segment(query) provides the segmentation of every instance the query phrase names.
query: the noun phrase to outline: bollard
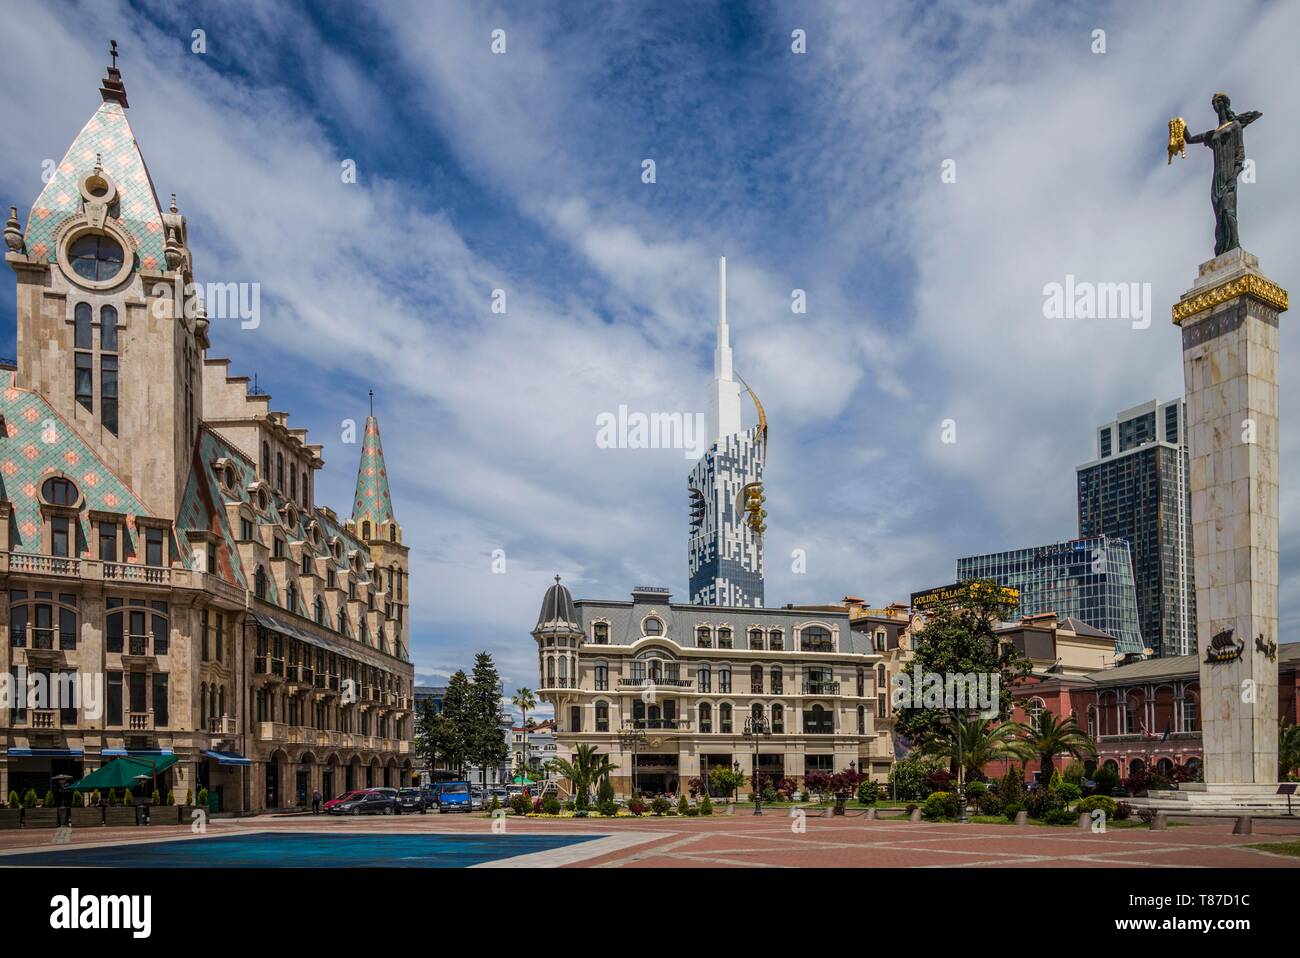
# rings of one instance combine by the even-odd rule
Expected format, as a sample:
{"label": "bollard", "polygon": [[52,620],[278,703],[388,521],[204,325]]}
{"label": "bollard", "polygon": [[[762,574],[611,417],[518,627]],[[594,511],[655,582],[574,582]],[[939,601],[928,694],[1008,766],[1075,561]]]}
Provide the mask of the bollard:
{"label": "bollard", "polygon": [[833,806],[829,806],[824,810],[822,812],[821,817],[826,818],[831,818],[836,814],[835,810]]}
{"label": "bollard", "polygon": [[1091,815],[1086,812],[1080,812],[1077,822],[1077,826],[1079,830],[1089,830],[1091,826]]}
{"label": "bollard", "polygon": [[922,816],[921,808],[915,808],[911,813],[909,820],[912,823],[920,823]]}
{"label": "bollard", "polygon": [[726,810],[725,814],[728,816],[734,816],[735,807],[734,804],[729,804],[726,806]]}
{"label": "bollard", "polygon": [[1150,825],[1151,830],[1166,830],[1168,826],[1166,812],[1157,810],[1152,817]]}
{"label": "bollard", "polygon": [[865,819],[873,821],[877,819],[876,810],[874,807],[869,807],[866,811]]}
{"label": "bollard", "polygon": [[1014,821],[1014,825],[1021,826],[1027,824],[1028,815],[1027,811],[1022,810],[1016,813]]}
{"label": "bollard", "polygon": [[1251,815],[1242,815],[1237,818],[1232,834],[1239,834],[1248,835],[1253,834],[1253,823]]}

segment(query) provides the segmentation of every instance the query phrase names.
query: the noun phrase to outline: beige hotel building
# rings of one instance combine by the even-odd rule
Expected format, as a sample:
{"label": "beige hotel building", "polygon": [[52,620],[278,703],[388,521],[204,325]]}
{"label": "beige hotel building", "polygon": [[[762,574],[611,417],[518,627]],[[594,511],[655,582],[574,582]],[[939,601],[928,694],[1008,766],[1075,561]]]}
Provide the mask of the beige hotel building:
{"label": "beige hotel building", "polygon": [[[761,776],[801,778],[808,772],[871,768],[877,704],[876,665],[882,660],[866,635],[851,629],[848,610],[723,607],[673,603],[667,589],[637,588],[628,601],[574,599],[558,579],[546,592],[533,637],[537,641],[540,697],[555,706],[557,757],[568,758],[585,742],[608,754],[618,770],[613,780],[619,796],[641,793],[686,793],[693,777],[706,777],[712,767],[738,765],[747,779],[753,774],[755,747]],[[771,734],[746,737],[747,719],[762,717]]]}

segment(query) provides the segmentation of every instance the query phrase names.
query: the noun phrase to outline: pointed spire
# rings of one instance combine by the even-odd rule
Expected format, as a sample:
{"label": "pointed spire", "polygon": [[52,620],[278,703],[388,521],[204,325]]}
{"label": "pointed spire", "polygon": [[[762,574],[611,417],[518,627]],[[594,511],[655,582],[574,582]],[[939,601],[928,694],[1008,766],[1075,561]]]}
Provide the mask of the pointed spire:
{"label": "pointed spire", "polygon": [[714,360],[715,377],[713,390],[710,396],[710,441],[715,444],[728,436],[741,431],[739,385],[733,380],[732,356],[726,312],[726,257],[719,257],[719,317]]}
{"label": "pointed spire", "polygon": [[359,526],[368,519],[372,524],[372,536],[377,536],[380,525],[394,521],[388,480],[377,420],[373,414],[373,391],[371,391],[371,414],[366,421],[357,480],[352,519]]}
{"label": "pointed spire", "polygon": [[129,108],[125,88],[121,78],[121,73],[116,65],[118,54],[116,40],[110,40],[110,48],[111,64],[107,69],[107,73],[100,90],[104,102],[117,102],[124,108]]}

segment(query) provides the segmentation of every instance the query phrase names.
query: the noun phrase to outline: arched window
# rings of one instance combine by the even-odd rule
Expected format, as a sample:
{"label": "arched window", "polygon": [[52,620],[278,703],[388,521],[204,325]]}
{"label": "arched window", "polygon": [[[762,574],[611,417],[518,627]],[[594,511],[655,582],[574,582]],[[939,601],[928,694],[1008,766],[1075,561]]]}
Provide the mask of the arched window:
{"label": "arched window", "polygon": [[730,669],[724,666],[719,668],[717,673],[718,681],[718,691],[727,695],[732,691],[731,679],[731,673]]}
{"label": "arched window", "polygon": [[111,305],[104,305],[100,311],[100,330],[101,350],[109,352],[118,352],[118,333],[117,329],[118,315],[116,308]]}
{"label": "arched window", "polygon": [[360,639],[367,644],[369,644],[369,636],[368,625],[366,617],[363,615],[360,620],[359,629],[360,627]]}
{"label": "arched window", "polygon": [[800,634],[802,651],[809,652],[833,652],[832,640],[829,631],[819,626],[811,626],[802,629]]}
{"label": "arched window", "polygon": [[862,706],[857,706],[857,735],[866,735],[865,724],[865,708]]}
{"label": "arched window", "polygon": [[92,311],[90,303],[77,303],[74,312],[74,348],[89,350],[93,348]]}
{"label": "arched window", "polygon": [[750,669],[751,683],[751,694],[762,694],[763,690],[763,671],[762,666],[758,664],[753,664]]}
{"label": "arched window", "polygon": [[269,442],[263,441],[261,446],[262,458],[262,477],[269,482],[271,474],[271,463]]}
{"label": "arched window", "polygon": [[1142,726],[1142,699],[1136,692],[1131,692],[1126,696],[1124,704],[1124,716],[1125,726],[1123,730],[1124,734],[1133,734],[1139,732]]}
{"label": "arched window", "polygon": [[362,532],[362,536],[364,540],[369,541],[371,538],[371,524],[369,520],[363,521]]}
{"label": "arched window", "polygon": [[[697,645],[701,648],[712,648],[712,633],[710,628],[706,627],[702,627],[697,630]],[[657,633],[651,633],[649,629],[649,620],[647,620],[647,625],[646,634],[659,634]]]}
{"label": "arched window", "polygon": [[1199,730],[1199,703],[1195,692],[1189,689],[1184,692],[1182,703],[1182,732],[1195,732]]}
{"label": "arched window", "polygon": [[1040,729],[1041,718],[1045,708],[1045,704],[1042,699],[1036,697],[1032,697],[1027,704],[1026,711],[1030,726],[1036,730]]}
{"label": "arched window", "polygon": [[256,569],[254,581],[255,587],[254,589],[256,598],[264,600],[267,598],[268,586],[268,582],[267,575],[264,568],[260,566]]}
{"label": "arched window", "polygon": [[593,641],[597,644],[608,644],[609,640],[609,624],[605,622],[598,622],[593,624]]}
{"label": "arched window", "polygon": [[297,499],[297,471],[290,469],[289,476],[290,484],[289,497],[292,501]]}
{"label": "arched window", "polygon": [[298,595],[297,588],[294,582],[290,581],[287,587],[287,607],[291,612],[298,613]]}
{"label": "arched window", "polygon": [[321,597],[317,596],[314,603],[314,618],[317,623],[323,625],[325,622],[325,609],[323,601]]}
{"label": "arched window", "polygon": [[276,488],[283,493],[285,481],[284,459],[282,453],[276,452]]}
{"label": "arched window", "polygon": [[647,636],[658,636],[663,634],[663,624],[661,620],[654,616],[648,616],[643,623],[643,634]]}
{"label": "arched window", "polygon": [[809,710],[805,711],[804,730],[805,734],[829,734],[833,732],[833,718],[832,713],[821,705],[815,705]]}
{"label": "arched window", "polygon": [[782,651],[784,647],[783,631],[779,629],[771,629],[768,634],[769,649],[775,651]]}
{"label": "arched window", "polygon": [[762,629],[754,628],[748,631],[748,641],[750,650],[762,650],[764,646]]}
{"label": "arched window", "polygon": [[337,631],[341,634],[345,635],[348,631],[348,620],[345,608],[340,607],[338,611],[337,620]]}
{"label": "arched window", "polygon": [[760,703],[753,703],[751,706],[751,718],[757,722],[761,722],[764,718],[764,706]]}
{"label": "arched window", "polygon": [[78,303],[74,311],[74,346],[76,350],[74,358],[74,391],[76,402],[88,411],[93,412],[93,366],[94,362],[93,351],[92,309],[88,303]]}
{"label": "arched window", "polygon": [[771,729],[774,734],[784,734],[784,707],[780,704],[774,704],[771,709]]}
{"label": "arched window", "polygon": [[392,524],[389,529],[390,537],[390,541],[394,543],[398,542],[398,531],[396,525]]}
{"label": "arched window", "polygon": [[703,693],[707,693],[711,692],[711,671],[709,665],[700,665],[697,671],[697,678],[698,690]]}
{"label": "arched window", "polygon": [[706,734],[711,733],[713,729],[712,720],[712,706],[708,703],[702,703],[699,707],[699,732]]}
{"label": "arched window", "polygon": [[731,649],[733,646],[733,634],[730,628],[723,627],[717,630],[718,647],[721,649]]}
{"label": "arched window", "polygon": [[783,694],[783,669],[779,666],[773,666],[770,671],[771,694]]}
{"label": "arched window", "polygon": [[724,734],[731,734],[733,729],[733,722],[732,707],[730,703],[723,703],[719,708],[719,731]]}
{"label": "arched window", "polygon": [[609,732],[609,707],[607,702],[600,701],[595,704],[595,730],[598,732]]}

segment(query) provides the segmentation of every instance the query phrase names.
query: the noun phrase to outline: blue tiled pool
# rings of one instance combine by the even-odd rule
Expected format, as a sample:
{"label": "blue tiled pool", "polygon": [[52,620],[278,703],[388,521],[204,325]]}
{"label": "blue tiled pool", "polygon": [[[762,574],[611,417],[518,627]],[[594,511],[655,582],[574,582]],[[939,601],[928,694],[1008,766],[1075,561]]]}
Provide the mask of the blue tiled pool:
{"label": "blue tiled pool", "polygon": [[570,835],[491,835],[349,834],[286,832],[225,836],[89,848],[69,847],[0,857],[0,866],[172,868],[284,867],[343,867],[460,868],[512,857],[566,847],[602,836]]}

